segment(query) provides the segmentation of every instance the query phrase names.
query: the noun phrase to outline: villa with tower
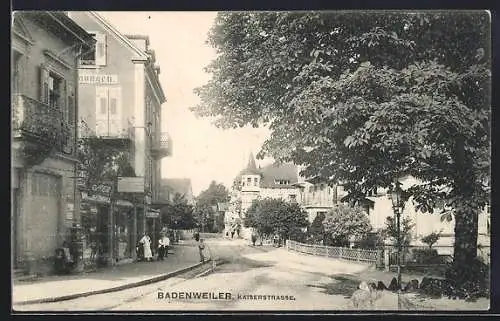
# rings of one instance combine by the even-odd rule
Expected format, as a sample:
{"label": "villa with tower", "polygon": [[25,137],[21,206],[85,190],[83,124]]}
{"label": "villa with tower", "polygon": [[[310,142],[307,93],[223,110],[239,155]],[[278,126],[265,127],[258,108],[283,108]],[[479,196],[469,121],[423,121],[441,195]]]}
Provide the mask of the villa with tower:
{"label": "villa with tower", "polygon": [[299,203],[308,213],[309,220],[311,223],[318,214],[326,212],[334,206],[343,195],[339,195],[337,186],[333,187],[323,183],[311,183],[299,175],[300,167],[293,164],[283,164],[275,163],[262,167],[256,165],[255,159],[252,153],[250,153],[247,167],[242,170],[235,178],[235,183],[231,192],[231,205],[225,215],[225,233],[235,229],[240,228],[240,236],[248,239],[251,235],[251,230],[243,227],[243,221],[245,213],[255,199],[271,198],[282,199],[286,201]]}

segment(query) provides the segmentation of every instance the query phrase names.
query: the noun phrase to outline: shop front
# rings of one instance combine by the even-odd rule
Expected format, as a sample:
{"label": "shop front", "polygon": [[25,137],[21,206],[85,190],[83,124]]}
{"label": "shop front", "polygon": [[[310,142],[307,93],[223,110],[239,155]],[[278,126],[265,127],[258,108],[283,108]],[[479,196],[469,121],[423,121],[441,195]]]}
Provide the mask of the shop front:
{"label": "shop front", "polygon": [[106,264],[109,251],[109,226],[108,222],[109,218],[109,211],[110,205],[109,200],[95,195],[91,196],[84,194],[80,202],[81,224],[83,236],[83,254],[84,264],[86,267],[104,265]]}
{"label": "shop front", "polygon": [[118,261],[125,259],[132,258],[135,247],[133,244],[133,224],[135,212],[134,210],[134,206],[130,201],[117,200],[115,204],[115,215],[114,220],[115,224],[115,231],[114,244],[115,248],[114,255],[115,259]]}

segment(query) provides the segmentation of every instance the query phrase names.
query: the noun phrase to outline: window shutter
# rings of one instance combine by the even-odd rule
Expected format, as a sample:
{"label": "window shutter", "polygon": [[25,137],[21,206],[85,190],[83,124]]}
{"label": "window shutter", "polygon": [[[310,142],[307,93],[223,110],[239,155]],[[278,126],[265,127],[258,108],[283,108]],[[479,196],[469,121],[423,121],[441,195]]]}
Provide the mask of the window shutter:
{"label": "window shutter", "polygon": [[67,100],[68,118],[68,122],[70,125],[74,125],[76,116],[75,104],[74,83],[71,81],[67,81]]}
{"label": "window shutter", "polygon": [[107,48],[106,39],[106,35],[104,34],[96,34],[95,38],[96,38],[95,62],[96,66],[105,66],[106,64]]}
{"label": "window shutter", "polygon": [[49,72],[47,68],[43,65],[41,65],[39,69],[40,76],[39,85],[40,83],[39,94],[39,98],[40,102],[47,104],[48,104],[49,100]]}
{"label": "window shutter", "polygon": [[107,87],[96,87],[96,100],[95,125],[96,135],[101,136],[107,136],[108,130],[108,105],[107,107],[108,96]]}

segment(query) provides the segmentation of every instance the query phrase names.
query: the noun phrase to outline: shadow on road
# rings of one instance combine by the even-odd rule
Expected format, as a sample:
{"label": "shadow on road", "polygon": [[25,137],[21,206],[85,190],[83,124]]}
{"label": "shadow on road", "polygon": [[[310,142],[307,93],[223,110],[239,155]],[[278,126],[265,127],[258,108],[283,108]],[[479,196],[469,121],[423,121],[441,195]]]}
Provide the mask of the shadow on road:
{"label": "shadow on road", "polygon": [[225,273],[244,272],[253,269],[259,268],[270,267],[274,266],[274,262],[259,261],[253,260],[243,257],[239,257],[231,260],[223,259],[218,263],[214,273]]}
{"label": "shadow on road", "polygon": [[353,292],[357,289],[359,284],[359,280],[355,278],[338,275],[332,277],[334,281],[330,283],[326,283],[318,285],[309,284],[306,286],[311,287],[320,288],[324,290],[320,292],[330,295],[342,295],[346,298],[350,298]]}

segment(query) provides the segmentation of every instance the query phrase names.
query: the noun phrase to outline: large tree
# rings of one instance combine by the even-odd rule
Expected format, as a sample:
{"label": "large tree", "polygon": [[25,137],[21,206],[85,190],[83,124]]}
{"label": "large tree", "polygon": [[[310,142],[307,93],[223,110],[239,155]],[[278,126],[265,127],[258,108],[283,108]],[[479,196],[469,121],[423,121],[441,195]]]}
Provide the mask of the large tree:
{"label": "large tree", "polygon": [[343,12],[226,12],[218,14],[208,40],[219,56],[205,69],[213,75],[209,82],[196,90],[201,99],[201,103],[191,109],[201,116],[214,117],[216,125],[223,128],[234,128],[248,125],[269,127],[272,135],[264,144],[260,156],[267,154],[281,160],[288,160],[305,166],[304,175],[317,177],[333,184],[342,182],[349,193],[349,198],[361,199],[375,187],[387,187],[401,175],[411,175],[425,183],[407,189],[406,197],[412,196],[423,211],[432,211],[437,201],[443,201],[453,210],[455,221],[454,261],[457,268],[476,258],[478,214],[489,200],[490,140],[490,16],[486,11],[462,12]]}
{"label": "large tree", "polygon": [[160,210],[162,217],[162,222],[166,224],[171,228],[176,229],[191,229],[195,226],[194,213],[193,215],[194,209],[193,205],[189,205],[185,197],[179,193],[176,193],[172,201],[167,204],[162,206]]}
{"label": "large tree", "polygon": [[259,235],[268,236],[277,233],[283,239],[292,238],[299,235],[301,230],[308,226],[307,213],[296,203],[290,203],[280,199],[268,198],[258,199],[253,201],[251,206],[247,210],[245,214],[244,221],[244,226],[254,228]]}
{"label": "large tree", "polygon": [[229,202],[230,198],[228,189],[222,184],[212,181],[207,189],[202,191],[196,199],[195,214],[198,225],[200,225],[203,231],[218,232],[223,230],[224,220],[221,213],[218,212],[218,204],[224,204]]}
{"label": "large tree", "polygon": [[326,239],[334,245],[339,246],[343,246],[348,245],[351,237],[356,237],[360,239],[365,238],[372,228],[368,217],[365,211],[359,206],[352,207],[347,205],[342,204],[328,211],[323,222],[324,232],[328,238]]}

